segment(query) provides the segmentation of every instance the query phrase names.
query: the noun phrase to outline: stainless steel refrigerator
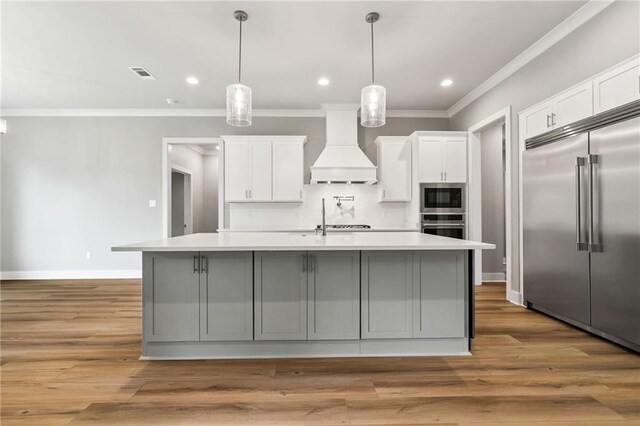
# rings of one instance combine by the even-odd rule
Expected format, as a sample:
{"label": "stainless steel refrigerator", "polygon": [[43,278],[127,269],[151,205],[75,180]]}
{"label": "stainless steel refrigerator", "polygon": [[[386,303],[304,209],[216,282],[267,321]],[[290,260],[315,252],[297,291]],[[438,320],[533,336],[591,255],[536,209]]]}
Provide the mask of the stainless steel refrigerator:
{"label": "stainless steel refrigerator", "polygon": [[524,277],[523,290],[526,305],[632,349],[640,352],[640,101],[630,104],[528,140],[523,157],[523,258]]}

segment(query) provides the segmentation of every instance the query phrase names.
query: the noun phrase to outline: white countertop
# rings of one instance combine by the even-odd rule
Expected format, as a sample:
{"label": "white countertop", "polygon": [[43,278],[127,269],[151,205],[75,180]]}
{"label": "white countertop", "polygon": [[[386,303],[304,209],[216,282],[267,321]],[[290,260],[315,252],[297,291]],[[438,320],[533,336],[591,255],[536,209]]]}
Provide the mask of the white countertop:
{"label": "white countertop", "polygon": [[337,233],[324,236],[317,236],[312,233],[308,234],[276,232],[239,233],[203,233],[152,241],[111,247],[113,251],[148,251],[152,252],[185,251],[282,251],[305,250],[449,250],[494,249],[496,245],[472,241],[455,239],[414,232],[371,232]]}
{"label": "white countertop", "polygon": [[[298,232],[302,233],[309,232],[315,232],[315,228],[277,228],[273,229],[263,228],[224,228],[218,229],[218,233],[223,233],[254,232],[254,233],[261,232],[286,232],[284,233]],[[367,229],[363,229],[337,228],[327,229],[327,233],[346,232],[416,232],[420,231],[416,228],[383,228],[374,227]]]}

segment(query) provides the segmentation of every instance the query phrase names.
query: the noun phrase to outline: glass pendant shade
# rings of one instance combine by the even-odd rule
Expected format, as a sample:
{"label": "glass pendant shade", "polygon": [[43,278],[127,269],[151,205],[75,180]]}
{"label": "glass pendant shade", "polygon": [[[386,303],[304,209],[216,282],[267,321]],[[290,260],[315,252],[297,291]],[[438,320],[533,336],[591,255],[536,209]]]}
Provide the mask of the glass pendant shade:
{"label": "glass pendant shade", "polygon": [[372,84],[363,88],[361,92],[361,125],[364,127],[379,127],[384,125],[386,120],[386,90],[384,86]]}
{"label": "glass pendant shade", "polygon": [[226,91],[226,123],[232,126],[241,127],[251,126],[252,118],[252,95],[251,90],[249,87],[239,83],[228,85]]}

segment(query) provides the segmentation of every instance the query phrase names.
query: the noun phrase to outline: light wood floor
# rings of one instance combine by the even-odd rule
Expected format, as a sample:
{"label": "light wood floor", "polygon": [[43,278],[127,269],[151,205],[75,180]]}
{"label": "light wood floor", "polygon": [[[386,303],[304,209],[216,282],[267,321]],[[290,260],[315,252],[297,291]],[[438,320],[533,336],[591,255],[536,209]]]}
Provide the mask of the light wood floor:
{"label": "light wood floor", "polygon": [[480,287],[477,293],[477,334],[472,357],[460,357],[149,362],[138,361],[140,340],[140,283],[136,280],[60,281],[3,282],[1,286],[1,346],[2,424],[56,425],[61,424],[129,424],[170,425],[182,424],[339,425],[389,424],[594,425],[640,425],[640,356],[544,316],[504,301],[504,286],[492,284]]}

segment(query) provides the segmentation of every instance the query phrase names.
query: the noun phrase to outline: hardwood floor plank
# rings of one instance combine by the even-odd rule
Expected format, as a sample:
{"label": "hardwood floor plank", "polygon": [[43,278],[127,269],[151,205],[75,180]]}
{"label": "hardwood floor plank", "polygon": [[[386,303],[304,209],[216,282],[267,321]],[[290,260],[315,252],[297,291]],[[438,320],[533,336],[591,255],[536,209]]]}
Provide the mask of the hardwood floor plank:
{"label": "hardwood floor plank", "polygon": [[0,330],[1,420],[3,425],[113,424],[260,424],[283,425],[406,424],[579,426],[623,426],[640,423],[640,355],[538,313],[504,301],[504,286],[493,284],[477,287],[477,333],[471,357],[423,357],[279,359],[178,361],[140,361],[140,282],[136,280],[66,280],[62,281],[5,281],[0,284]]}

